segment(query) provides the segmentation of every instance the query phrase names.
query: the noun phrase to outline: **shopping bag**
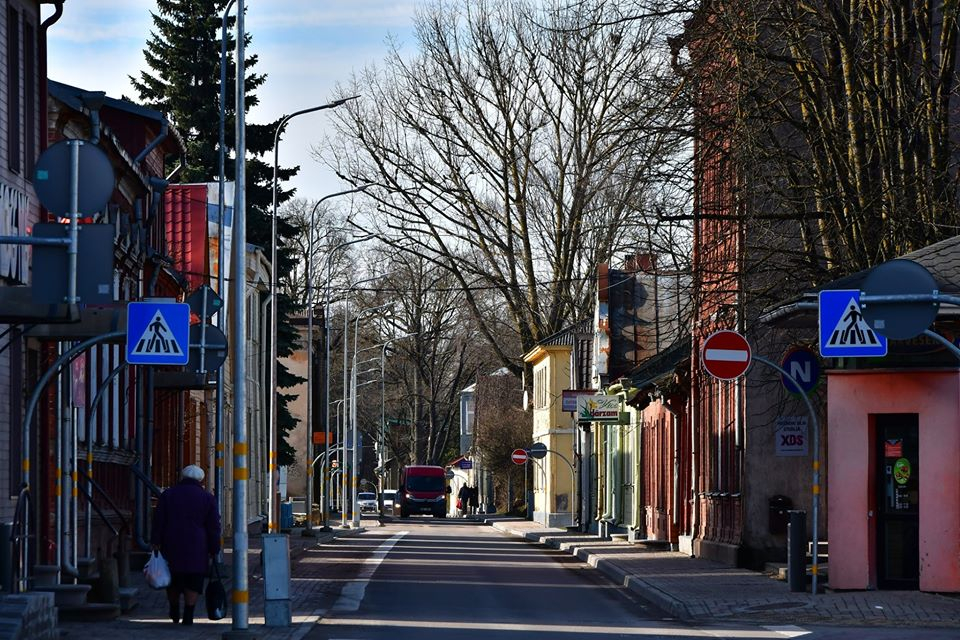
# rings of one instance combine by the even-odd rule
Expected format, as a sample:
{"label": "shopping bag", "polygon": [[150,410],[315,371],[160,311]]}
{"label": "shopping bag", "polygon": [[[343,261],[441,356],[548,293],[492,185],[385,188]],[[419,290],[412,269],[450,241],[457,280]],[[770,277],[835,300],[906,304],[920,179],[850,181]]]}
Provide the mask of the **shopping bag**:
{"label": "shopping bag", "polygon": [[149,586],[155,589],[162,589],[168,587],[171,582],[171,576],[168,564],[162,555],[159,551],[153,551],[150,558],[144,567],[143,571],[147,582]]}
{"label": "shopping bag", "polygon": [[209,581],[206,587],[205,594],[205,601],[207,614],[210,620],[215,621],[223,619],[226,615],[227,601],[225,589],[221,580],[217,563],[214,561]]}
{"label": "shopping bag", "polygon": [[463,506],[462,501],[459,497],[456,502],[456,508],[462,510]]}

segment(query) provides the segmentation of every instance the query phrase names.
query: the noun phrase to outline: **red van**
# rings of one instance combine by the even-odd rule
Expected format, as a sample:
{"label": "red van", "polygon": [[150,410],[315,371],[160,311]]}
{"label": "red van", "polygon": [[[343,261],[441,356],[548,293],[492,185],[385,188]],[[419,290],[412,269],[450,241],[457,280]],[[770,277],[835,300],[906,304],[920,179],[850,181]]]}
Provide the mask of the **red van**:
{"label": "red van", "polygon": [[400,507],[400,517],[407,517],[412,514],[423,513],[431,513],[434,517],[441,518],[446,517],[447,509],[446,498],[450,490],[447,485],[444,468],[439,466],[413,465],[405,467],[402,471],[398,491]]}

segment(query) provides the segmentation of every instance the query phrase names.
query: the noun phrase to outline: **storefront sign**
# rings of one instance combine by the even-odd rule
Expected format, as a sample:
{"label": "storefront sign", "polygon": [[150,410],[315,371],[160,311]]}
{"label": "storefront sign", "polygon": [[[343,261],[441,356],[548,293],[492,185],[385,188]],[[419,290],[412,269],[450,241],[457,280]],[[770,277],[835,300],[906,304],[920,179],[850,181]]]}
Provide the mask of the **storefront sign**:
{"label": "storefront sign", "polygon": [[899,438],[895,439],[886,439],[884,442],[884,458],[900,458],[903,454],[903,440]]}
{"label": "storefront sign", "polygon": [[593,422],[618,423],[620,418],[620,397],[616,395],[595,394],[578,396],[576,408],[577,420],[581,422]]}
{"label": "storefront sign", "polygon": [[[0,235],[11,236],[27,236],[29,203],[27,195],[20,190],[0,182]],[[0,277],[8,279],[17,283],[26,283],[30,260],[30,249],[28,245],[2,244],[0,248]]]}
{"label": "storefront sign", "polygon": [[597,393],[595,390],[562,390],[562,406],[561,410],[565,412],[577,412],[577,398],[583,396],[591,396]]}
{"label": "storefront sign", "polygon": [[808,416],[779,416],[777,420],[775,435],[775,455],[779,457],[796,457],[808,455]]}

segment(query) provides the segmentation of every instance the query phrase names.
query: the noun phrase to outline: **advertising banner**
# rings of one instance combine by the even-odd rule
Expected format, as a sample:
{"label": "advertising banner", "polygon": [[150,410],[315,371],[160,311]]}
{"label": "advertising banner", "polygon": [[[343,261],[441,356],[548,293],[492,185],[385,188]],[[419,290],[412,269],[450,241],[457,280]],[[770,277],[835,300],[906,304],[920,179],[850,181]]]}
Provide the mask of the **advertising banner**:
{"label": "advertising banner", "polygon": [[615,395],[593,394],[595,395],[581,395],[577,397],[576,408],[577,420],[581,422],[591,422],[618,423],[620,415],[620,397]]}

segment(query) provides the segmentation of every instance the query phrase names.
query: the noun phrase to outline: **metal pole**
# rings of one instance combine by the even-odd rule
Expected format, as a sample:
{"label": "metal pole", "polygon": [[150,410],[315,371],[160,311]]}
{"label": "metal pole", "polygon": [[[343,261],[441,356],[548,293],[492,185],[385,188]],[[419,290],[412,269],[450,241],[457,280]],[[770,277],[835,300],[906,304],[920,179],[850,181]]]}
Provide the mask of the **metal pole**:
{"label": "metal pole", "polygon": [[[373,233],[369,235],[338,244],[330,250],[326,258],[325,306],[324,313],[324,382],[325,386],[324,397],[325,408],[324,427],[329,435],[330,432],[330,332],[330,304],[331,300],[330,291],[331,286],[333,257],[338,250],[349,245],[359,243],[375,237]],[[346,397],[346,382],[347,312],[344,311],[344,329],[343,338],[344,360],[344,401]],[[328,530],[328,500],[325,500],[322,511],[324,515],[324,530]],[[331,197],[348,193],[348,191],[326,196]],[[369,185],[356,189],[356,191],[366,189]],[[341,435],[341,443],[346,442]],[[343,511],[341,499],[341,513]],[[346,517],[342,514],[342,519]],[[341,523],[345,525],[345,520]]]}
{"label": "metal pole", "polygon": [[810,414],[813,430],[812,492],[813,496],[812,513],[812,545],[813,549],[812,568],[812,594],[817,596],[818,584],[818,521],[820,488],[819,479],[820,473],[819,469],[820,465],[819,454],[820,449],[819,438],[819,427],[816,413],[806,393],[800,385],[789,373],[779,366],[763,357],[754,355],[753,360],[769,366],[777,371],[792,384],[804,401]]}
{"label": "metal pole", "polygon": [[393,302],[361,310],[355,318],[354,337],[354,350],[353,359],[354,369],[352,380],[354,387],[351,398],[351,409],[350,414],[352,429],[352,450],[351,493],[352,517],[354,529],[359,527],[360,518],[357,506],[358,472],[358,444],[357,440],[358,434],[358,423],[356,417],[356,361],[358,349],[358,332],[360,319],[366,315],[384,309],[392,307]]}
{"label": "metal pole", "polygon": [[[224,10],[222,18],[221,43],[220,78],[219,163],[218,177],[219,181],[218,204],[219,223],[218,228],[218,259],[217,292],[226,303],[227,297],[224,292],[225,282],[225,193],[225,132],[227,65],[227,23],[228,13],[237,0],[229,0]],[[224,367],[219,367],[216,374],[215,443],[214,476],[214,492],[217,499],[218,508],[222,514],[225,509],[223,489],[224,445],[224,384],[225,380]],[[217,327],[226,334],[227,324],[227,303],[217,314]],[[222,562],[222,550],[217,560]]]}
{"label": "metal pole", "polygon": [[68,234],[69,244],[67,248],[68,258],[68,283],[67,304],[74,304],[78,303],[77,290],[78,219],[79,215],[79,148],[84,143],[80,140],[74,139],[68,141],[71,152],[70,203],[70,210],[68,214],[70,219]]}
{"label": "metal pole", "polygon": [[278,523],[275,512],[276,508],[274,487],[277,456],[277,349],[278,335],[277,254],[278,162],[280,134],[285,125],[292,119],[300,115],[337,107],[359,96],[346,97],[326,104],[300,110],[283,117],[275,129],[272,188],[271,241],[271,262],[270,294],[275,302],[271,307],[270,322],[271,332],[270,377],[267,395],[268,399],[269,437],[268,513],[268,532],[273,533],[278,531]]}
{"label": "metal pole", "polygon": [[236,134],[235,193],[234,199],[232,269],[234,305],[232,332],[234,339],[233,387],[234,391],[233,430],[233,542],[232,633],[225,634],[226,638],[247,636],[249,612],[247,508],[247,489],[249,476],[246,419],[247,400],[246,393],[246,313],[245,294],[246,272],[246,192],[245,158],[246,152],[245,129],[245,0],[237,0],[236,104],[235,108]]}
{"label": "metal pole", "polygon": [[307,519],[304,533],[308,535],[312,534],[313,514],[314,479],[314,466],[312,462],[314,451],[313,435],[314,431],[313,406],[314,369],[313,352],[313,333],[314,305],[312,280],[314,216],[319,202],[312,208],[308,233],[308,247],[306,259],[308,319],[307,336],[307,373],[306,377],[307,399],[307,448],[306,461],[307,465],[306,474],[306,511]]}

